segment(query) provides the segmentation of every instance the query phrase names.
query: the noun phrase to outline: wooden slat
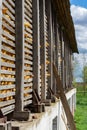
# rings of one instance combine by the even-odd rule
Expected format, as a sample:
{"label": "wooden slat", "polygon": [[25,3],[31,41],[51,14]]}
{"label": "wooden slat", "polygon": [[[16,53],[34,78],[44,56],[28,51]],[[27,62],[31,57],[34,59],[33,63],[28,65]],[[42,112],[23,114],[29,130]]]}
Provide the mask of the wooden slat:
{"label": "wooden slat", "polygon": [[24,76],[29,75],[33,75],[33,73],[31,72],[24,72]]}
{"label": "wooden slat", "polygon": [[15,103],[15,100],[13,99],[11,100],[5,101],[1,101],[0,103],[0,107],[2,107],[10,105]]}
{"label": "wooden slat", "polygon": [[25,33],[27,36],[28,37],[32,39],[32,35],[28,33],[25,31]]}
{"label": "wooden slat", "polygon": [[24,63],[31,65],[33,65],[33,62],[28,60],[25,60]]}
{"label": "wooden slat", "polygon": [[76,130],[76,128],[73,117],[72,113],[71,113],[69,105],[65,95],[62,83],[60,79],[60,75],[59,77],[58,72],[54,64],[53,63],[53,68],[54,76],[55,76],[58,89],[60,91],[59,95],[64,108],[66,115],[68,121],[70,126],[71,130]]}
{"label": "wooden slat", "polygon": [[7,55],[5,54],[1,54],[1,57],[12,61],[15,61],[15,58]]}
{"label": "wooden slat", "polygon": [[24,66],[24,70],[29,70],[33,71],[33,68],[32,67],[28,67]]}
{"label": "wooden slat", "polygon": [[10,10],[11,13],[12,11],[12,14],[15,14],[15,11],[7,1],[6,0],[2,3]]}
{"label": "wooden slat", "polygon": [[2,34],[3,35],[9,39],[15,41],[15,37],[10,34],[9,34],[5,31],[3,31]]}
{"label": "wooden slat", "polygon": [[2,23],[3,27],[4,27],[12,33],[16,34],[15,33],[15,31],[11,26],[10,27],[8,23],[7,25],[7,23],[3,21]]}
{"label": "wooden slat", "polygon": [[11,41],[4,38],[2,38],[2,42],[6,44],[7,45],[14,47],[15,47],[15,44]]}
{"label": "wooden slat", "polygon": [[1,62],[1,66],[9,67],[14,68],[15,68],[15,64],[5,63],[7,62]]}
{"label": "wooden slat", "polygon": [[7,92],[9,93],[5,93],[1,94],[3,93],[0,94],[0,98],[4,98],[12,96],[16,95],[15,94],[15,92]]}
{"label": "wooden slat", "polygon": [[15,23],[7,18],[4,14],[2,17],[9,25],[11,25],[14,29],[15,27]]}
{"label": "wooden slat", "polygon": [[28,89],[30,90],[24,90],[24,94],[29,93],[33,92],[32,91],[32,89]]}
{"label": "wooden slat", "polygon": [[[32,41],[30,41],[28,38],[25,38],[25,43],[27,43],[27,46],[26,47],[30,48],[30,49],[33,49],[33,47],[32,47]],[[26,45],[26,44],[25,45]]]}
{"label": "wooden slat", "polygon": [[15,50],[10,48],[11,47],[8,47],[3,45],[2,44],[1,49],[6,51],[12,54],[15,54]]}
{"label": "wooden slat", "polygon": [[26,31],[32,35],[33,31],[29,28],[25,28],[25,32]]}
{"label": "wooden slat", "polygon": [[14,110],[15,106],[16,105],[12,105],[5,107],[1,109],[4,115],[6,115]]}
{"label": "wooden slat", "polygon": [[29,10],[28,12],[26,9],[24,10],[26,15],[31,19],[32,18],[32,14],[30,12],[29,14]]}
{"label": "wooden slat", "polygon": [[[15,8],[15,2],[12,0],[8,0],[8,1],[13,8]],[[2,0],[3,2],[7,0]]]}
{"label": "wooden slat", "polygon": [[29,100],[24,102],[24,106],[28,105],[32,103],[32,100]]}
{"label": "wooden slat", "polygon": [[33,55],[33,52],[32,51],[28,49],[27,51],[26,47],[24,50],[26,54],[27,53]]}
{"label": "wooden slat", "polygon": [[31,83],[25,84],[24,83],[24,87],[32,86],[33,85],[32,81]]}
{"label": "wooden slat", "polygon": [[33,78],[28,79],[24,80],[25,84],[27,82],[32,82],[33,80]]}
{"label": "wooden slat", "polygon": [[28,100],[32,98],[32,95],[28,95],[30,96],[24,97],[24,100]]}
{"label": "wooden slat", "polygon": [[26,9],[31,13],[32,13],[32,10],[29,5],[25,2],[25,4],[24,4]]}
{"label": "wooden slat", "polygon": [[15,82],[15,78],[7,78],[3,77],[3,79],[1,76],[0,81],[10,81]]}
{"label": "wooden slat", "polygon": [[[24,46],[30,49],[33,49],[33,47],[27,43],[25,43]],[[26,38],[25,40],[28,42]]]}
{"label": "wooden slat", "polygon": [[28,19],[28,22],[32,23],[32,19],[30,19],[27,15],[26,13],[24,16],[27,21]]}
{"label": "wooden slat", "polygon": [[0,85],[0,90],[6,90],[15,88],[15,85],[2,85],[4,86]]}
{"label": "wooden slat", "polygon": [[29,0],[25,0],[25,1],[32,9],[32,5],[30,1]]}
{"label": "wooden slat", "polygon": [[7,13],[13,21],[15,21],[15,17],[8,9]]}
{"label": "wooden slat", "polygon": [[15,71],[11,71],[5,70],[1,70],[1,74],[6,74],[15,75]]}
{"label": "wooden slat", "polygon": [[28,57],[25,53],[25,59],[32,60],[33,60],[33,57],[29,56]]}

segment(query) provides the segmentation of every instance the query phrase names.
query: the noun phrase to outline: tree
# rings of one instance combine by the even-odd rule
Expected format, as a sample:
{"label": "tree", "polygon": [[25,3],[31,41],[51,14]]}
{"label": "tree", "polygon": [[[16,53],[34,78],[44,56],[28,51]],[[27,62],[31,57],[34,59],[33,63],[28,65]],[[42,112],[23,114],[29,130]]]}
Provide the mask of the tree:
{"label": "tree", "polygon": [[87,68],[86,64],[83,68],[83,79],[84,87],[83,85],[84,91],[84,96],[85,94],[87,81]]}

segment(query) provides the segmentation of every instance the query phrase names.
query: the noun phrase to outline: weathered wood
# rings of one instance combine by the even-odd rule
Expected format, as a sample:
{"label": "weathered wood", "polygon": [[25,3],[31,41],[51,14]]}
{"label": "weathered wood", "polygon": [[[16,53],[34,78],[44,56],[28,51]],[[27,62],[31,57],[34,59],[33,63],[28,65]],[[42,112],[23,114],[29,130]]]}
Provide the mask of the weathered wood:
{"label": "weathered wood", "polygon": [[15,23],[13,21],[11,22],[7,17],[3,15],[2,17],[5,21],[6,20],[7,23],[13,27],[15,27]]}
{"label": "weathered wood", "polygon": [[54,75],[56,79],[57,87],[58,87],[60,92],[59,93],[60,98],[65,111],[67,119],[69,123],[71,130],[76,130],[75,122],[74,121],[72,113],[71,113],[69,105],[65,95],[62,83],[58,74],[58,72],[54,64],[53,65],[53,69]]}
{"label": "weathered wood", "polygon": [[32,2],[33,8],[33,12],[32,10],[33,14],[33,64],[34,62],[33,67],[33,72],[34,76],[33,83],[33,89],[37,91],[38,95],[40,94],[40,67],[39,69],[40,63],[40,39],[39,41],[40,37],[40,35],[39,28],[40,30],[39,23],[39,1],[37,0],[33,0]]}
{"label": "weathered wood", "polygon": [[4,36],[11,40],[15,41],[15,37],[14,36],[10,34],[5,31],[3,31],[2,34]]}
{"label": "weathered wood", "polygon": [[9,67],[14,68],[15,68],[15,64],[8,63],[4,62],[1,62],[1,66]]}
{"label": "weathered wood", "polygon": [[15,104],[8,106],[1,109],[4,115],[6,115],[11,112],[14,111],[15,105],[13,105]]}
{"label": "weathered wood", "polygon": [[16,18],[16,89],[15,104],[15,109],[16,113],[18,110],[18,112],[23,111],[24,105],[23,106],[24,94],[23,95],[24,87],[24,0],[19,0],[21,1],[15,0],[15,4]]}
{"label": "weathered wood", "polygon": [[40,41],[41,49],[40,47],[41,51],[41,61],[40,59],[41,63],[41,97],[42,101],[46,99],[46,50],[45,41],[46,43],[45,34],[45,1],[44,0],[40,0],[40,5],[39,3],[40,7]]}

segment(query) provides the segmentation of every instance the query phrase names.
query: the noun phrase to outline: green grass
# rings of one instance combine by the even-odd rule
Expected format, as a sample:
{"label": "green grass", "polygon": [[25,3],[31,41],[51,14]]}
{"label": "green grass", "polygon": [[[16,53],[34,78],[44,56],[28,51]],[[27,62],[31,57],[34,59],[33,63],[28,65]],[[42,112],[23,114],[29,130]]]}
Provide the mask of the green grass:
{"label": "green grass", "polygon": [[77,91],[77,106],[75,114],[75,118],[76,126],[77,130],[87,130],[87,92],[85,95],[82,93],[78,93]]}

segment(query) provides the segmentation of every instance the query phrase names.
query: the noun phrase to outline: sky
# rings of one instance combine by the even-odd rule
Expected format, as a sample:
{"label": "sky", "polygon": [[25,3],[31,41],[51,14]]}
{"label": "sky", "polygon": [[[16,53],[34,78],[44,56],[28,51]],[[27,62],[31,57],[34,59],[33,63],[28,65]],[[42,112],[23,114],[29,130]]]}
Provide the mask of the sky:
{"label": "sky", "polygon": [[87,61],[87,0],[70,0],[71,6],[71,13],[73,20],[75,28],[76,38],[78,46],[79,54],[80,55],[76,54],[75,53],[75,58],[77,58],[79,64],[78,67],[74,68],[76,69],[74,75],[76,77],[76,81],[82,81],[82,70],[85,63],[86,65]]}

